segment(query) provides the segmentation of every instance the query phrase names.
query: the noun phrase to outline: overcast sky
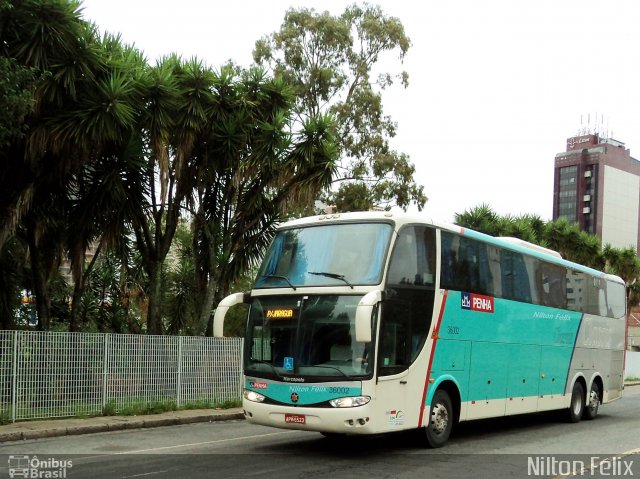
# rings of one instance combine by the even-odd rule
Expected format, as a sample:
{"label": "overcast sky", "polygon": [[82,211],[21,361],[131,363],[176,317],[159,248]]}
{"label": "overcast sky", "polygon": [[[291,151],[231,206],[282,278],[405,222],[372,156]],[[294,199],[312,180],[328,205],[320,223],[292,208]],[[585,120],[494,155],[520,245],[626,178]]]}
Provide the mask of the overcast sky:
{"label": "overcast sky", "polygon": [[[396,149],[408,154],[416,166],[416,181],[424,186],[429,200],[424,210],[437,220],[452,221],[454,214],[485,202],[500,214],[536,214],[550,220],[552,212],[553,164],[555,154],[565,150],[567,138],[590,126],[626,144],[634,158],[640,159],[640,1],[634,0],[520,0],[469,0],[425,1],[381,0],[368,3],[380,5],[386,14],[400,19],[413,44],[401,66],[397,60],[387,64],[387,71],[409,71],[409,88],[395,87],[384,95],[385,110],[398,124],[398,133],[392,144]],[[309,7],[339,15],[350,2],[333,0],[249,0],[218,2],[206,0],[83,0],[84,16],[105,31],[122,34],[122,39],[143,51],[150,62],[174,51],[186,58],[197,56],[216,69],[228,59],[249,67],[255,40],[278,29],[289,7]]]}

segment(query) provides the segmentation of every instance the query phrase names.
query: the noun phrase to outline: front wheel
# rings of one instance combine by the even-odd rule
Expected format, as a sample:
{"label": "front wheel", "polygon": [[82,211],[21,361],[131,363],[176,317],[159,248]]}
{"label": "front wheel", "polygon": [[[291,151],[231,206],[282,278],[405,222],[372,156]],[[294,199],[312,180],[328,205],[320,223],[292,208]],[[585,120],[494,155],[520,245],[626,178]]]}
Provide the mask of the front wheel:
{"label": "front wheel", "polygon": [[599,385],[595,382],[593,382],[590,392],[587,405],[586,406],[583,414],[583,418],[589,420],[595,419],[598,413],[598,410],[601,399],[601,393]]}
{"label": "front wheel", "polygon": [[576,423],[580,421],[584,412],[585,407],[585,403],[584,388],[580,382],[576,382],[573,387],[570,406],[568,412],[567,418],[569,422]]}
{"label": "front wheel", "polygon": [[439,389],[434,395],[430,408],[429,421],[425,429],[426,439],[427,445],[432,448],[438,448],[443,446],[447,441],[450,435],[453,426],[454,418],[454,414],[451,399],[446,391]]}

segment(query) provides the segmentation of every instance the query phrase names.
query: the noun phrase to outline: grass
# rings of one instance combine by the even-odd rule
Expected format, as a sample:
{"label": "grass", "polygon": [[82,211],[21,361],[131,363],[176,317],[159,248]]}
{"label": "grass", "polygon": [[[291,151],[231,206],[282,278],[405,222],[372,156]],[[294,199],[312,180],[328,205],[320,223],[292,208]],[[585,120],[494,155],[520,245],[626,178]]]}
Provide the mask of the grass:
{"label": "grass", "polygon": [[0,412],[0,425],[4,425],[11,424],[12,422],[12,417],[9,411],[5,412]]}
{"label": "grass", "polygon": [[[179,410],[208,409],[228,409],[241,406],[242,402],[240,399],[221,401],[209,400],[205,399],[192,401],[184,403],[179,406],[176,401],[172,399],[155,401],[147,401],[143,399],[134,399],[123,405],[119,405],[114,401],[108,401],[99,413],[85,412],[78,412],[72,416],[38,417],[26,419],[19,419],[20,422],[34,421],[46,419],[50,420],[76,418],[80,419],[99,416],[112,416],[116,415],[127,416],[133,416],[155,414]],[[9,404],[8,408],[0,407],[0,426],[7,425],[12,423],[12,416]]]}
{"label": "grass", "polygon": [[179,408],[175,400],[155,401],[134,400],[123,406],[118,407],[114,401],[110,401],[103,407],[102,416],[111,416],[115,415],[130,416],[157,414],[165,412],[180,410],[205,409],[227,409],[240,406],[242,403],[239,398],[234,400],[228,400],[220,402],[205,400],[200,400],[183,403]]}
{"label": "grass", "polygon": [[640,381],[640,378],[636,377],[629,377],[624,379],[626,381]]}

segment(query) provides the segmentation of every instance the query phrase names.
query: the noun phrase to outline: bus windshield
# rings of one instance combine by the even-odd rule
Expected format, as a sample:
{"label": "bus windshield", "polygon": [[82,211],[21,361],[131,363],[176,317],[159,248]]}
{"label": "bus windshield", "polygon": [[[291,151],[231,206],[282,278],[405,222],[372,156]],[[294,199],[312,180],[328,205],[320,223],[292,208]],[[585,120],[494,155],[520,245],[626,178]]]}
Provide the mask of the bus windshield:
{"label": "bus windshield", "polygon": [[380,283],[382,275],[385,255],[391,238],[392,226],[386,223],[375,223],[357,224],[348,223],[344,224],[326,224],[303,228],[289,229],[278,232],[261,266],[255,284],[254,288],[280,288],[304,286],[339,286],[372,285]]}
{"label": "bus windshield", "polygon": [[361,296],[323,295],[319,296],[274,296],[253,298],[250,308],[245,359],[245,373],[256,376],[280,378],[293,375],[313,378],[317,381],[323,378],[329,381],[371,375],[373,363],[368,344],[355,341],[355,311]]}

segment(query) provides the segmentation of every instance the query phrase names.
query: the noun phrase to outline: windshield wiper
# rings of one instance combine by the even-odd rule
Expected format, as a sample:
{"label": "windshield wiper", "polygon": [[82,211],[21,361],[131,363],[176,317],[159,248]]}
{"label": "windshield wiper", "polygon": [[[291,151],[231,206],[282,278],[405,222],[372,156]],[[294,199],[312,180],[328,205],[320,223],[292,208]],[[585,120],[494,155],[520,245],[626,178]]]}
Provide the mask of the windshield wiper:
{"label": "windshield wiper", "polygon": [[261,278],[269,278],[282,279],[286,281],[291,288],[292,288],[295,292],[296,288],[290,281],[286,276],[278,275],[262,275]]}
{"label": "windshield wiper", "polygon": [[344,282],[354,290],[354,286],[346,279],[344,275],[335,273],[325,272],[313,272],[309,271],[306,273],[313,275],[323,276],[331,278],[340,280]]}
{"label": "windshield wiper", "polygon": [[282,377],[278,372],[275,366],[270,362],[263,360],[258,359],[251,357],[250,360],[256,363],[269,365],[273,371],[276,376],[280,379],[282,379]]}
{"label": "windshield wiper", "polygon": [[338,371],[345,377],[349,379],[352,379],[352,377],[337,367],[326,365],[312,365],[307,367],[322,368],[327,368],[332,369]]}

